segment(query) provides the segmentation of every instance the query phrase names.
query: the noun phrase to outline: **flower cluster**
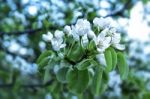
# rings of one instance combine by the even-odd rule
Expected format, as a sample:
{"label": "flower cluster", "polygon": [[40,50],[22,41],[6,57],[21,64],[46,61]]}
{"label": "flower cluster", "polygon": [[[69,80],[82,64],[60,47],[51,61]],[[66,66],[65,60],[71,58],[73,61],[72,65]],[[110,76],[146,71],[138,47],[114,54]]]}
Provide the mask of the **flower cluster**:
{"label": "flower cluster", "polygon": [[[78,19],[76,24],[71,26],[68,26],[68,25],[64,27],[64,31],[55,30],[54,36],[51,32],[47,32],[49,33],[43,35],[43,39],[48,42],[51,42],[53,50],[58,51],[62,48],[64,48],[66,45],[63,39],[65,33],[67,36],[65,37],[71,37],[75,40],[77,41],[81,41],[86,44],[88,44],[89,41],[92,40],[95,42],[97,49],[97,50],[99,53],[103,53],[107,48],[111,46],[119,50],[124,50],[125,48],[125,46],[121,44],[120,43],[121,38],[120,33],[117,33],[115,28],[111,27],[111,23],[106,19],[102,18],[96,18],[93,20],[93,24],[89,24],[91,23],[85,19]],[[93,28],[94,26],[94,30]],[[97,28],[97,32],[96,30]]]}
{"label": "flower cluster", "polygon": [[48,33],[43,35],[43,40],[45,40],[50,48],[51,49],[47,50],[41,54],[37,61],[39,71],[45,71],[44,82],[47,81],[45,77],[49,77],[46,72],[50,70],[51,68],[56,76],[57,81],[61,82],[62,83],[67,83],[67,89],[68,87],[71,92],[79,94],[83,93],[84,90],[88,88],[88,86],[93,86],[91,87],[94,94],[99,94],[100,92],[101,87],[104,87],[104,91],[106,88],[106,84],[107,86],[108,81],[103,82],[103,78],[105,79],[109,72],[110,72],[116,68],[117,65],[121,76],[124,80],[127,76],[128,72],[128,67],[123,53],[118,50],[124,50],[125,46],[121,44],[120,43],[121,39],[121,35],[117,32],[115,28],[111,27],[111,23],[106,19],[100,18],[95,18],[92,23],[85,19],[78,19],[75,25],[68,26],[68,25],[64,27],[63,31],[57,30],[53,33],[49,32]]}

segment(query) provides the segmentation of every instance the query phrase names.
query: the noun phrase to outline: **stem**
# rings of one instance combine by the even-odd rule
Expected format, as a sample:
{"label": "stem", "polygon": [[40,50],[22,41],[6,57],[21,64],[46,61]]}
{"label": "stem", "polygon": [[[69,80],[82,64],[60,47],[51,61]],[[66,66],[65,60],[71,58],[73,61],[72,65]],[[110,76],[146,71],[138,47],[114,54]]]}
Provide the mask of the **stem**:
{"label": "stem", "polygon": [[74,40],[68,52],[67,57],[69,55],[72,49],[74,44],[75,44],[75,40]]}

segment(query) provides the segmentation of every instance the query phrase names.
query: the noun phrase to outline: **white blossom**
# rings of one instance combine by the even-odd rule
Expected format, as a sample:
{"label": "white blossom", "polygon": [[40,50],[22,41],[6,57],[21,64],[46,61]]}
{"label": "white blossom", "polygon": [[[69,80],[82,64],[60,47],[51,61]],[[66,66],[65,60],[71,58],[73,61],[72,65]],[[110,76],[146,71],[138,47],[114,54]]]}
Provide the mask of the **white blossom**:
{"label": "white blossom", "polygon": [[116,48],[116,49],[123,50],[125,49],[125,45],[121,44],[119,44],[121,39],[121,35],[117,33],[113,33],[115,34],[112,36],[112,41],[111,42],[112,46]]}
{"label": "white blossom", "polygon": [[43,40],[49,42],[52,40],[53,36],[54,35],[50,32],[46,33],[48,34],[43,34],[42,37]]}
{"label": "white blossom", "polygon": [[67,26],[64,27],[64,31],[68,36],[72,35],[71,31],[72,33],[71,28],[71,27],[67,25]]}
{"label": "white blossom", "polygon": [[53,50],[58,51],[62,48],[63,48],[67,45],[64,43],[63,44],[63,39],[61,39],[53,38],[51,42]]}
{"label": "white blossom", "polygon": [[108,37],[111,37],[111,45],[117,49],[120,50],[124,50],[125,48],[125,46],[121,44],[120,43],[121,37],[120,33],[117,33],[115,28],[107,28],[105,29],[100,33]]}
{"label": "white blossom", "polygon": [[54,34],[55,37],[59,39],[62,39],[64,35],[64,33],[62,31],[56,30]]}
{"label": "white blossom", "polygon": [[89,41],[86,33],[82,38],[82,42],[84,47],[86,47],[88,45]]}
{"label": "white blossom", "polygon": [[103,51],[104,53],[105,49],[107,49],[110,45],[111,37],[106,37],[106,34],[104,33],[100,33],[94,41],[95,41],[97,48],[98,52],[102,53]]}
{"label": "white blossom", "polygon": [[121,37],[120,33],[117,33],[115,28],[111,28],[111,30],[110,28],[108,33],[107,31],[107,35],[111,37],[111,45],[117,49],[120,50],[124,50],[125,49],[125,45],[121,44],[120,45]]}
{"label": "white blossom", "polygon": [[82,36],[88,33],[91,29],[91,27],[89,21],[88,21],[85,19],[78,19],[76,24],[74,24],[76,25],[71,27],[73,27],[75,32],[80,36]]}
{"label": "white blossom", "polygon": [[95,33],[91,30],[91,31],[88,32],[87,35],[89,39],[95,39],[96,37]]}
{"label": "white blossom", "polygon": [[104,18],[100,18],[96,17],[97,18],[94,18],[93,22],[95,26],[97,26],[103,29],[110,26],[110,21],[108,19]]}
{"label": "white blossom", "polygon": [[79,41],[79,39],[80,39],[78,34],[77,33],[76,29],[73,25],[72,28],[71,32],[74,39],[74,40]]}

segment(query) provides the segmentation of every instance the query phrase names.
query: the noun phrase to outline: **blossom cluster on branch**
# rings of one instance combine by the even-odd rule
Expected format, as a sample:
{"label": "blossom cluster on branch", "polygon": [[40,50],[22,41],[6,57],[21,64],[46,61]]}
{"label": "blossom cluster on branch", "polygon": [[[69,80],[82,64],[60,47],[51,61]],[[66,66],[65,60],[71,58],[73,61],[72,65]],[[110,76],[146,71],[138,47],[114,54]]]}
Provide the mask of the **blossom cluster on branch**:
{"label": "blossom cluster on branch", "polygon": [[[104,80],[105,79],[109,80],[106,78],[109,73],[110,72],[115,69],[116,65],[117,65],[121,76],[124,80],[127,76],[128,68],[124,55],[121,51],[125,49],[125,46],[122,44],[120,44],[121,39],[121,35],[117,32],[116,28],[112,27],[111,22],[108,20],[103,18],[99,18],[95,17],[92,24],[88,20],[84,19],[78,19],[75,25],[70,26],[66,25],[62,31],[58,30],[57,29],[54,33],[48,32],[47,34],[43,34],[42,39],[48,43],[50,49],[49,49],[41,54],[37,61],[37,63],[39,66],[39,71],[45,71],[44,82],[45,82],[48,74],[46,72],[50,70],[50,69],[53,70],[56,75],[57,81],[63,83],[67,83],[69,87],[67,87],[71,92],[76,93],[81,93],[86,89],[92,87],[91,91],[92,89],[93,94],[98,94],[104,91],[107,87],[106,88],[107,84],[108,81]],[[102,87],[104,87],[103,89],[102,91]]]}

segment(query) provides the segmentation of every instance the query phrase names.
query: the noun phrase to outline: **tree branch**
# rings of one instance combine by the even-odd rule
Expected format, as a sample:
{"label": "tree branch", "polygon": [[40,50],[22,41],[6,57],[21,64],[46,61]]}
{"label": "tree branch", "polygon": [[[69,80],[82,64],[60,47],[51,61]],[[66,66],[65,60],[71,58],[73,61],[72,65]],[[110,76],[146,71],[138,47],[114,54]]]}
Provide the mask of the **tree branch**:
{"label": "tree branch", "polygon": [[[29,34],[33,34],[44,30],[46,28],[39,28],[35,29],[30,29],[22,31],[8,32],[0,32],[0,36],[7,35],[16,35]],[[48,29],[54,30],[58,28],[59,27],[53,26],[49,27]]]}
{"label": "tree branch", "polygon": [[128,0],[124,5],[122,8],[122,9],[115,11],[105,16],[104,17],[104,18],[112,16],[120,16],[118,15],[123,16],[124,11],[128,8],[132,0]]}
{"label": "tree branch", "polygon": [[[22,88],[42,88],[46,87],[50,85],[55,81],[53,80],[48,81],[47,83],[43,84],[23,84],[19,86]],[[15,83],[11,83],[9,84],[0,84],[0,88],[8,88],[16,86],[15,85]]]}

